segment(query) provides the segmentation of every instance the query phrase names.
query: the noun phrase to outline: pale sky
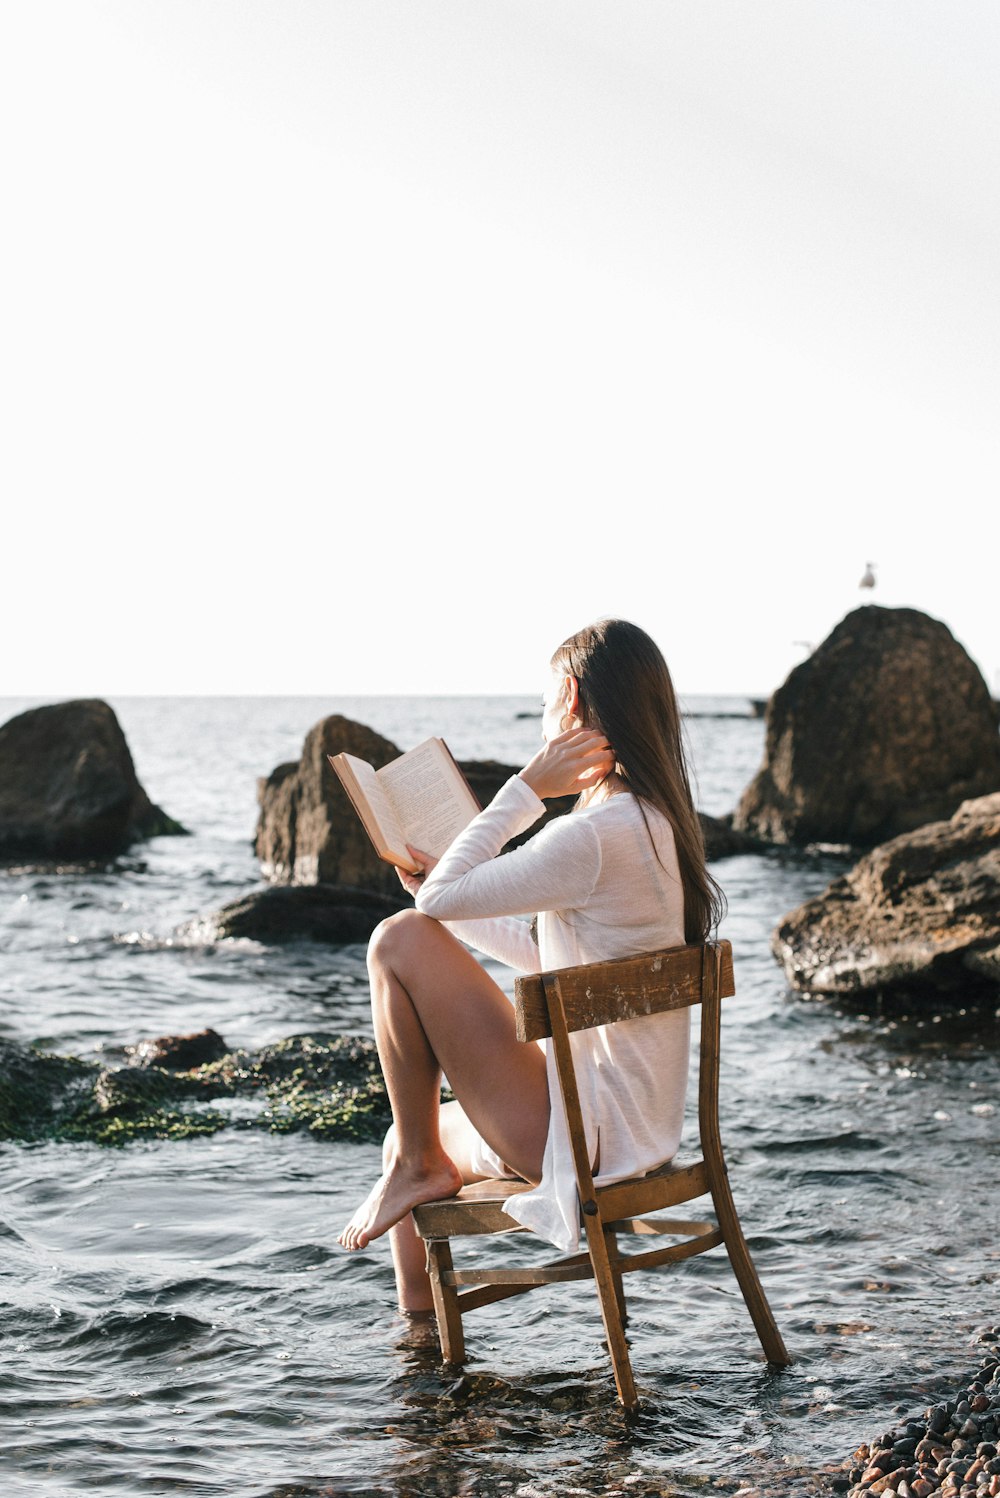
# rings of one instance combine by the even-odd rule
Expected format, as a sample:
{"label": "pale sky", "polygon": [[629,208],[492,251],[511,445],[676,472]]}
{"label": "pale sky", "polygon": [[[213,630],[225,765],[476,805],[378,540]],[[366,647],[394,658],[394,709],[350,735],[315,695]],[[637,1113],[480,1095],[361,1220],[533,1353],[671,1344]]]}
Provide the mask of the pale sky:
{"label": "pale sky", "polygon": [[1000,9],[993,0],[388,0],[13,0],[0,10],[3,410],[0,694],[476,692],[541,691],[549,652],[570,631],[607,613],[633,618],[658,638],[681,691],[767,694],[852,606],[866,561],[877,563],[876,603],[919,607],[945,621],[1000,690],[997,576],[1000,457]]}

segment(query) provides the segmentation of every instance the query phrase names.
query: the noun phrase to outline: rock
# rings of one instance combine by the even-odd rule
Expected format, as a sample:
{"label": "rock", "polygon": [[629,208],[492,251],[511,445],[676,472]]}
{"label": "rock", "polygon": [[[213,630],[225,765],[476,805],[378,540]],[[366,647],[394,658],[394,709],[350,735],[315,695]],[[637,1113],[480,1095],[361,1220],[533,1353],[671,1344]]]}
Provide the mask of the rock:
{"label": "rock", "polygon": [[397,897],[359,888],[326,884],[288,886],[274,885],[255,890],[212,915],[187,926],[186,932],[206,940],[243,937],[268,942],[302,938],[335,943],[363,942],[367,940],[382,919],[413,904],[396,881]]}
{"label": "rock", "polygon": [[[283,764],[258,786],[260,808],[255,847],[265,878],[277,884],[309,885],[322,884],[359,888],[398,898],[402,890],[394,870],[376,857],[362,825],[326,757],[342,752],[352,753],[379,769],[403,751],[372,729],[335,714],[320,721],[306,736],[299,764]],[[490,763],[463,767],[480,801],[488,800],[514,769]]]}
{"label": "rock", "polygon": [[703,812],[698,812],[703,834],[707,859],[712,861],[743,853],[760,851],[762,847],[760,840],[745,832],[738,831],[733,827],[731,815],[723,818],[715,818]]}
{"label": "rock", "polygon": [[144,1067],[151,1066],[173,1071],[186,1071],[218,1060],[229,1052],[225,1042],[215,1029],[208,1028],[202,1031],[186,1035],[162,1036],[155,1039],[145,1040],[125,1049],[131,1064]]}
{"label": "rock", "polygon": [[[487,806],[502,786],[512,775],[517,773],[521,766],[511,766],[495,760],[461,761],[460,767],[481,806]],[[560,798],[560,804],[564,804],[567,811],[572,804],[575,797]]]}
{"label": "rock", "polygon": [[[134,1064],[118,1068],[94,1061],[49,1054],[0,1039],[0,1139],[33,1142],[44,1140],[83,1141],[119,1147],[144,1138],[179,1139],[210,1134],[227,1127],[262,1129],[273,1134],[304,1130],[320,1138],[380,1141],[391,1116],[374,1042],[369,1038],[319,1033],[294,1036],[254,1052],[224,1050],[215,1058],[178,1071],[178,1054],[169,1055],[173,1041],[199,1041],[215,1036],[209,1051],[216,1053],[221,1039],[208,1029],[195,1037],[166,1037],[165,1065],[146,1064],[142,1055],[145,1042],[126,1049]],[[224,1099],[225,1110],[213,1105]]]}
{"label": "rock", "polygon": [[150,802],[137,778],[126,740],[113,710],[102,700],[75,700],[25,711],[0,727],[0,858],[99,858],[119,855],[137,838],[184,833],[183,828]]}
{"label": "rock", "polygon": [[392,869],[377,859],[362,826],[326,757],[341,752],[353,753],[378,769],[400,753],[392,743],[368,728],[335,714],[317,723],[306,736],[299,764],[283,764],[257,786],[260,807],[255,846],[265,879],[280,884],[327,884],[359,887],[391,894],[401,888]]}
{"label": "rock", "polygon": [[80,1107],[89,1105],[98,1068],[92,1063],[70,1056],[53,1055],[0,1038],[0,1140],[32,1140],[56,1135],[67,1118],[72,1118]]}
{"label": "rock", "polygon": [[898,1484],[906,1479],[908,1469],[902,1467],[893,1470],[884,1475],[880,1475],[871,1485],[872,1494],[881,1494],[891,1492],[898,1492]]}
{"label": "rock", "polygon": [[[772,948],[793,988],[822,994],[863,996],[881,991],[956,993],[969,998],[995,995],[1000,977],[1000,792],[965,803],[949,821],[933,823],[878,847],[818,896],[785,918],[772,936]],[[943,1432],[948,1415],[935,1411],[931,1432]]]}
{"label": "rock", "polygon": [[778,844],[834,843],[870,846],[935,820],[950,817],[961,802],[1000,789],[1000,737],[989,691],[977,667],[944,624],[914,610],[865,605],[848,615],[808,659],[795,668],[769,702],[764,765],[743,795],[734,817],[734,827]]}
{"label": "rock", "polygon": [[166,1070],[153,1067],[136,1066],[135,1068],[106,1068],[100,1072],[94,1085],[93,1101],[96,1109],[101,1115],[133,1116],[151,1111],[177,1101],[173,1079]]}

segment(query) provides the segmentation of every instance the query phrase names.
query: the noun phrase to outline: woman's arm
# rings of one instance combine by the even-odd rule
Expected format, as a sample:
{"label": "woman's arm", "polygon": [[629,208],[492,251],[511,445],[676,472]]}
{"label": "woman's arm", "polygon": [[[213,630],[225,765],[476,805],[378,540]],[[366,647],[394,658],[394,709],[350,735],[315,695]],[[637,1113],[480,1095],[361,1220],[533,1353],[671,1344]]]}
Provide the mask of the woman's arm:
{"label": "woman's arm", "polygon": [[501,848],[514,836],[538,819],[544,806],[523,779],[517,776],[508,781],[485,810],[458,836],[416,892],[417,910],[442,920],[533,914],[541,910],[572,908],[585,902],[596,884],[601,864],[600,842],[587,819],[568,816],[553,822],[523,846],[497,858]]}
{"label": "woman's arm", "polygon": [[592,892],[600,870],[600,844],[592,828],[574,818],[551,825],[525,847],[498,859],[499,851],[514,837],[534,824],[544,811],[542,798],[563,795],[599,782],[614,766],[613,754],[604,736],[589,729],[574,729],[550,739],[517,776],[505,784],[489,806],[457,837],[439,862],[411,847],[409,851],[425,870],[415,877],[399,869],[400,880],[424,913],[457,927],[454,934],[521,971],[537,971],[537,950],[527,926],[509,917],[580,905]]}
{"label": "woman's arm", "polygon": [[454,935],[480,952],[520,972],[534,973],[540,970],[538,945],[531,935],[530,923],[512,916],[464,920],[449,920],[442,923]]}

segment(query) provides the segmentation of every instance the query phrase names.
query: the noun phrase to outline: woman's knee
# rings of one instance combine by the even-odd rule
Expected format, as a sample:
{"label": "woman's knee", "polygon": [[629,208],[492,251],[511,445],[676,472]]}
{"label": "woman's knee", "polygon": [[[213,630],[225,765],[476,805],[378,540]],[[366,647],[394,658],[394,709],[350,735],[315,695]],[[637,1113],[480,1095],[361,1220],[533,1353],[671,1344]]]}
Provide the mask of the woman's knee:
{"label": "woman's knee", "polygon": [[386,918],[375,928],[368,945],[368,966],[396,967],[400,959],[426,941],[433,933],[433,928],[440,930],[439,923],[413,909],[406,909]]}

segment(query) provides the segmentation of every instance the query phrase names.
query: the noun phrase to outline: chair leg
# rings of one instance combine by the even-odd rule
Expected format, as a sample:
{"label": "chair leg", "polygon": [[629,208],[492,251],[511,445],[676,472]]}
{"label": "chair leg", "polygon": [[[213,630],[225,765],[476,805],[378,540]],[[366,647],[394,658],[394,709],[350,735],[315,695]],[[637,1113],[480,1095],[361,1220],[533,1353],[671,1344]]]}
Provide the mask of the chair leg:
{"label": "chair leg", "polygon": [[596,1216],[585,1218],[588,1244],[609,1352],[611,1357],[619,1400],[627,1410],[635,1409],[639,1403],[632,1372],[630,1357],[624,1331],[622,1310],[624,1303],[620,1272],[617,1276],[613,1268],[603,1227]]}
{"label": "chair leg", "polygon": [[605,1228],[604,1236],[608,1247],[609,1264],[615,1289],[619,1315],[623,1328],[627,1327],[628,1319],[628,1314],[623,1282],[623,1276],[618,1267],[618,1244],[616,1234]]}
{"label": "chair leg", "polygon": [[442,1354],[445,1362],[461,1365],[465,1360],[465,1343],[461,1312],[458,1303],[458,1295],[455,1287],[443,1283],[443,1274],[454,1267],[449,1243],[445,1240],[427,1240],[427,1268],[431,1286]]}
{"label": "chair leg", "polygon": [[768,1363],[780,1366],[789,1366],[792,1361],[778,1329],[749,1252],[735,1206],[724,1167],[722,1171],[710,1170],[711,1194],[729,1258]]}

